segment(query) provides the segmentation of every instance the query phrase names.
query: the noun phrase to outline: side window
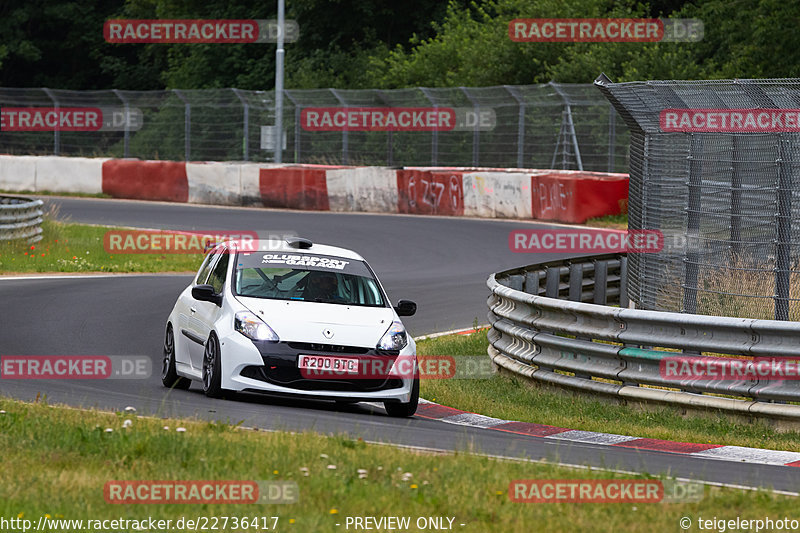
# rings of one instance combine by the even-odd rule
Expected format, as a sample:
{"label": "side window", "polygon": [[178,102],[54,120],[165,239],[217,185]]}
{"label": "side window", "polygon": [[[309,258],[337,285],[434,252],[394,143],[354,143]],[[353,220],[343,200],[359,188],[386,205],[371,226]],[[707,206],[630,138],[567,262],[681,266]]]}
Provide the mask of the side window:
{"label": "side window", "polygon": [[222,292],[225,282],[230,254],[225,250],[221,255],[221,257],[214,268],[208,280],[208,284],[212,285],[214,289],[214,292],[218,294]]}
{"label": "side window", "polygon": [[208,253],[201,267],[198,272],[197,276],[195,280],[195,284],[198,285],[205,284],[211,270],[213,266],[219,255],[212,252]]}

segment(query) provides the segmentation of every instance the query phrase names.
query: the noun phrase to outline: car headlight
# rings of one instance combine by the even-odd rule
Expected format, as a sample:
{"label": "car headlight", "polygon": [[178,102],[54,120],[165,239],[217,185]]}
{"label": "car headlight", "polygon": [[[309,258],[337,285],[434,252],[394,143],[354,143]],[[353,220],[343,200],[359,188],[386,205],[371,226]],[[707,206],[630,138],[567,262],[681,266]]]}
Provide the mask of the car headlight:
{"label": "car headlight", "polygon": [[262,341],[279,341],[279,337],[270,326],[253,313],[249,311],[241,311],[236,313],[234,323],[235,330],[247,337],[253,340]]}
{"label": "car headlight", "polygon": [[377,348],[383,350],[402,350],[408,343],[407,333],[401,322],[394,321],[380,340],[378,344]]}

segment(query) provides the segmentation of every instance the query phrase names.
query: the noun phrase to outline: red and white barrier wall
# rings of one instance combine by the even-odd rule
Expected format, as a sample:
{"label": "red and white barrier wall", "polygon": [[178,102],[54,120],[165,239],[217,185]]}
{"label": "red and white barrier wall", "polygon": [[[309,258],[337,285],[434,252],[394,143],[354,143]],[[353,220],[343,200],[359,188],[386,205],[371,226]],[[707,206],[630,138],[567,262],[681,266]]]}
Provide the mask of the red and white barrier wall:
{"label": "red and white barrier wall", "polygon": [[592,217],[623,213],[627,211],[628,175],[576,171],[509,169],[347,167],[315,165],[279,165],[263,163],[183,162],[43,156],[0,156],[0,190],[103,193],[119,198],[226,205],[246,205],[296,209],[353,212],[389,212],[415,214],[551,220],[579,224]]}

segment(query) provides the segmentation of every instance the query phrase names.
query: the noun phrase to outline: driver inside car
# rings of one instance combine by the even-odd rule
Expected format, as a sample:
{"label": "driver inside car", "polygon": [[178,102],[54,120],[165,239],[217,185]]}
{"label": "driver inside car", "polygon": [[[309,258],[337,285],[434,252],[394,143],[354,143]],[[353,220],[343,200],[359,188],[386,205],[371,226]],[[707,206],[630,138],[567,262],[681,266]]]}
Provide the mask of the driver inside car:
{"label": "driver inside car", "polygon": [[304,297],[305,301],[315,301],[342,302],[345,300],[338,293],[338,281],[336,275],[331,273],[312,271],[308,275]]}

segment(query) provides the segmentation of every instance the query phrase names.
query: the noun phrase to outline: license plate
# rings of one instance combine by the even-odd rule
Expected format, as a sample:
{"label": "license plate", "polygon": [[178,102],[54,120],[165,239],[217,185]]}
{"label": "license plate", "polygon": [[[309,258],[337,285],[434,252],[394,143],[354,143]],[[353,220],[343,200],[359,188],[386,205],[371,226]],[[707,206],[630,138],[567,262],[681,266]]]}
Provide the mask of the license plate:
{"label": "license plate", "polygon": [[344,358],[327,356],[305,355],[298,356],[298,368],[313,371],[336,372],[341,372],[351,374],[358,373],[358,363],[356,359],[350,358]]}

